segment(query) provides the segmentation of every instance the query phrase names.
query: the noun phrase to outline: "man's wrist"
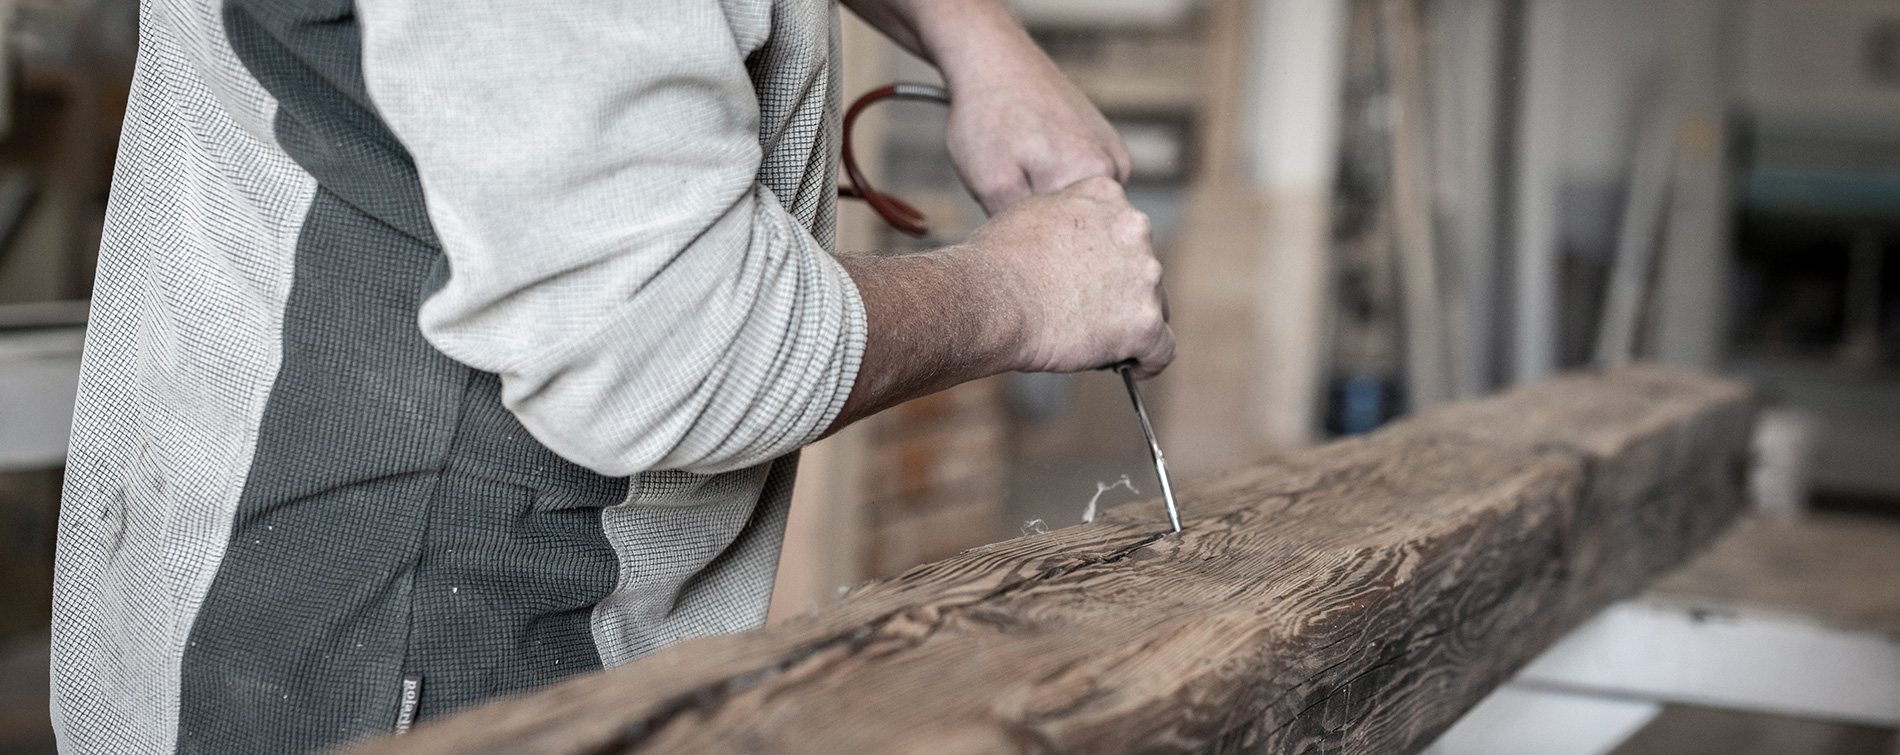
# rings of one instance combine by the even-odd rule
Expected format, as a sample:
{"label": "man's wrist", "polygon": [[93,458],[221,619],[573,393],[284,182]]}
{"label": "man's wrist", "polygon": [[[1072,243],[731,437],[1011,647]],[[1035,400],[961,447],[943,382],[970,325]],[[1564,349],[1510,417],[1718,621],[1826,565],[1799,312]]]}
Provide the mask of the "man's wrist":
{"label": "man's wrist", "polygon": [[1030,314],[1024,307],[1035,302],[1024,293],[1025,284],[1011,269],[997,262],[981,236],[964,243],[940,249],[932,253],[942,260],[950,274],[957,278],[957,287],[963,295],[965,311],[961,313],[980,333],[978,342],[986,355],[983,370],[987,375],[1024,369],[1030,361],[1028,338]]}
{"label": "man's wrist", "polygon": [[1032,303],[1022,292],[1025,284],[1006,266],[997,262],[986,240],[979,236],[966,242],[933,250],[922,255],[935,279],[931,284],[933,291],[948,294],[947,306],[939,314],[948,331],[957,333],[969,346],[961,358],[971,368],[972,378],[1022,369],[1028,360],[1026,344],[1029,318],[1024,305]]}
{"label": "man's wrist", "polygon": [[917,39],[921,54],[940,70],[953,95],[1021,75],[1027,66],[1049,65],[1001,0],[885,0],[885,4],[904,18]]}

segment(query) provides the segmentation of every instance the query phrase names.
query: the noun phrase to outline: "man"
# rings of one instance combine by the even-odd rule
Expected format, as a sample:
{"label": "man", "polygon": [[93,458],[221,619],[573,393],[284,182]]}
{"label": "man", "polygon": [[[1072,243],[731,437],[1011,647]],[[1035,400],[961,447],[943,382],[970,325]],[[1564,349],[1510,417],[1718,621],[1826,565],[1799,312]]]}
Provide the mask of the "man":
{"label": "man", "polygon": [[1077,371],[1132,357],[1145,377],[1165,368],[1174,350],[1145,220],[1119,193],[1128,158],[1112,131],[993,0],[855,0],[852,9],[943,70],[953,97],[949,146],[965,181],[994,217],[965,244],[907,257],[831,257],[837,91],[834,8],[825,0],[363,0],[146,0],[140,50],[101,259],[61,526],[54,636],[54,715],[65,752],[301,752],[388,732],[493,697],[627,660],[680,638],[752,627],[763,618],[800,446],[885,406],[978,377],[1013,370]]}

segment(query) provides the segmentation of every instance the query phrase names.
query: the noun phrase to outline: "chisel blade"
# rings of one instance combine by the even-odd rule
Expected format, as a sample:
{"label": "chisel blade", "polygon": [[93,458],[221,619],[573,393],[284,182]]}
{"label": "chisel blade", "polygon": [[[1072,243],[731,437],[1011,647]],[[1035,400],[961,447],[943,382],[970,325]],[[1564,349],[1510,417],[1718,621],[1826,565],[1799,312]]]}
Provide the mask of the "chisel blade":
{"label": "chisel blade", "polygon": [[1160,448],[1132,373],[1133,360],[1117,363],[1114,368],[1121,376],[1129,395],[1152,457],[1156,474],[1173,531],[1179,533],[1182,529],[1179,514],[1164,456]]}

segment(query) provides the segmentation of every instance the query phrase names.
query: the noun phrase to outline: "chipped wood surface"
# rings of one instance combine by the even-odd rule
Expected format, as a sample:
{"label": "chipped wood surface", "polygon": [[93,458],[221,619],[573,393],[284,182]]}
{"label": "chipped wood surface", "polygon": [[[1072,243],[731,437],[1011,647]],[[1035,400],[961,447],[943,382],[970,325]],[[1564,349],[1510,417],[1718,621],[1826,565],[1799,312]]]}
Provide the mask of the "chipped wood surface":
{"label": "chipped wood surface", "polygon": [[1170,536],[1158,500],[1112,509],[1095,523],[986,546],[862,587],[827,611],[753,632],[682,643],[623,667],[480,708],[359,749],[363,755],[511,752],[562,755],[585,753],[1408,752],[1420,748],[1531,656],[1613,599],[1629,595],[1714,536],[1737,512],[1754,398],[1735,384],[1679,373],[1633,368],[1606,375],[1565,377],[1488,400],[1434,408],[1373,435],[1316,448],[1284,462],[1183,488],[1185,532]]}

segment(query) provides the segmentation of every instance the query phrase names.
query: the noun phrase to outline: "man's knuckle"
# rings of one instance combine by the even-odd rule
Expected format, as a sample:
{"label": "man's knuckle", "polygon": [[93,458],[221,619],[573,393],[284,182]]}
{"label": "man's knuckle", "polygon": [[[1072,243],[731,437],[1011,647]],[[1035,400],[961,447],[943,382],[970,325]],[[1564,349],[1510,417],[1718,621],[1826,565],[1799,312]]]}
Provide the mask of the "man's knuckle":
{"label": "man's knuckle", "polygon": [[1130,243],[1139,243],[1148,239],[1151,229],[1146,215],[1131,208],[1125,208],[1117,213],[1116,226],[1119,233]]}
{"label": "man's knuckle", "polygon": [[1157,298],[1149,297],[1142,302],[1139,310],[1140,316],[1140,323],[1144,332],[1151,336],[1160,328],[1164,326],[1161,314],[1161,307]]}

